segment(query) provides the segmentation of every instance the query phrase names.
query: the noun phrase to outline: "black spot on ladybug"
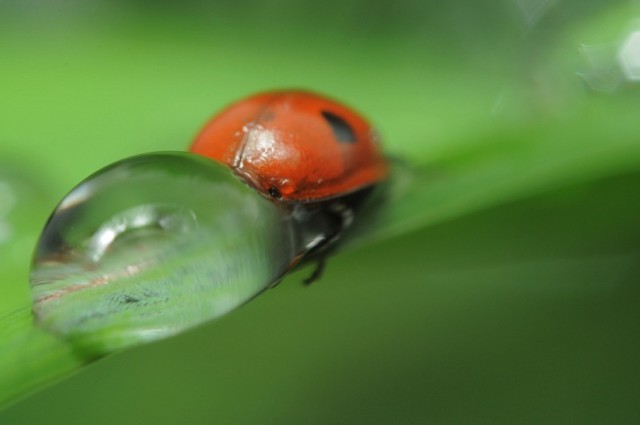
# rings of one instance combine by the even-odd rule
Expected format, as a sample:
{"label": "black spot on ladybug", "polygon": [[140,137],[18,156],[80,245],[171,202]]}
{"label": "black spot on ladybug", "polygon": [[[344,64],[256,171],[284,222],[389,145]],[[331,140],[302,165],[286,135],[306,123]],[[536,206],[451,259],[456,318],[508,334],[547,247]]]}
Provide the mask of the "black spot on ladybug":
{"label": "black spot on ladybug", "polygon": [[268,194],[275,199],[281,199],[282,195],[280,191],[275,187],[273,186],[268,189]]}
{"label": "black spot on ladybug", "polygon": [[330,112],[326,111],[322,111],[321,114],[330,125],[335,137],[339,142],[348,143],[356,143],[356,137],[354,132],[352,128],[345,120],[338,116]]}

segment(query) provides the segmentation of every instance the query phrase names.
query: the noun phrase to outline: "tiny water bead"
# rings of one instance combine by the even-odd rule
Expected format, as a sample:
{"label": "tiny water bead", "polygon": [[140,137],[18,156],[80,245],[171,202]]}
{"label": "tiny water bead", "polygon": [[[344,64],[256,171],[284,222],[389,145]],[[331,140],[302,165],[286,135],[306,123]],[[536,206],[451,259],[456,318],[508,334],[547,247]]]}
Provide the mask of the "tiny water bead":
{"label": "tiny water bead", "polygon": [[301,226],[294,214],[260,195],[243,183],[224,166],[197,155],[177,152],[142,155],[121,161],[92,175],[70,192],[55,209],[43,231],[35,253],[30,277],[34,302],[33,308],[38,324],[68,341],[80,352],[95,356],[171,335],[227,313],[276,283],[328,231],[322,220],[311,220],[315,225]]}

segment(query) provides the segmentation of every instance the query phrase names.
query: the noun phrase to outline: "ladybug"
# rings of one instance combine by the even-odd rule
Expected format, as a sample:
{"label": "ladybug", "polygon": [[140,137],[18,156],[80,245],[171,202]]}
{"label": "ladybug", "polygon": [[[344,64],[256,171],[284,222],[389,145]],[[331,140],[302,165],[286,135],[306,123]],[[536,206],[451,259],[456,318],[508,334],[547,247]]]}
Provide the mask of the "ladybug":
{"label": "ladybug", "polygon": [[353,221],[353,217],[359,206],[373,187],[388,177],[388,163],[380,148],[377,133],[362,115],[339,103],[316,93],[299,90],[285,90],[257,94],[229,106],[207,123],[195,139],[189,150],[222,163],[229,167],[248,184],[264,196],[282,205],[297,211],[296,217],[304,216],[308,227],[321,222],[329,236],[309,250],[321,261],[310,281],[319,276],[327,253],[342,233]]}

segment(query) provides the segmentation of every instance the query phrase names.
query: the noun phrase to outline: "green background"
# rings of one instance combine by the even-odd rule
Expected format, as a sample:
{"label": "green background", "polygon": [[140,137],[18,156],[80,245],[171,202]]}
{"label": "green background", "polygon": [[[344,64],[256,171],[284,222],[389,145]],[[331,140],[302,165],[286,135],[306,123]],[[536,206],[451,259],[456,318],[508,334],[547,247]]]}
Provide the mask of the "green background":
{"label": "green background", "polygon": [[31,247],[54,203],[79,181],[105,164],[142,152],[184,149],[207,117],[231,101],[257,91],[285,87],[310,88],[344,100],[368,115],[382,133],[386,151],[418,170],[405,193],[399,193],[380,229],[386,239],[335,256],[322,280],[306,289],[299,284],[310,270],[295,273],[282,284],[223,319],[177,337],[112,356],[0,413],[0,424],[346,423],[400,424],[591,423],[633,424],[640,422],[639,305],[640,297],[640,98],[637,83],[624,78],[617,56],[640,14],[635,2],[526,0],[493,2],[356,1],[295,2],[291,0],[202,2],[95,1],[23,2],[0,1],[0,173],[16,187],[14,209],[4,217],[14,231],[8,243],[0,244],[1,313],[28,298],[27,277]]}

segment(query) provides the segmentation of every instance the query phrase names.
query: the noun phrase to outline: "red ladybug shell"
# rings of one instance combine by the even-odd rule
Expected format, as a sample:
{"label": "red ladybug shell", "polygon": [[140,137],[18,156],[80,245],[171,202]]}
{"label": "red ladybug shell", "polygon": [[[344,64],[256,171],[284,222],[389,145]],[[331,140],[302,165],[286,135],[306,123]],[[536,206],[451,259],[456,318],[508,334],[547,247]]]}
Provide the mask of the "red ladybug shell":
{"label": "red ladybug shell", "polygon": [[314,202],[344,195],[379,182],[387,176],[388,168],[387,163],[379,148],[376,133],[365,119],[350,109],[334,101],[313,93],[302,91],[281,91],[259,94],[240,101],[232,105],[208,122],[190,147],[190,151],[213,159],[226,164],[263,194],[287,202]]}

